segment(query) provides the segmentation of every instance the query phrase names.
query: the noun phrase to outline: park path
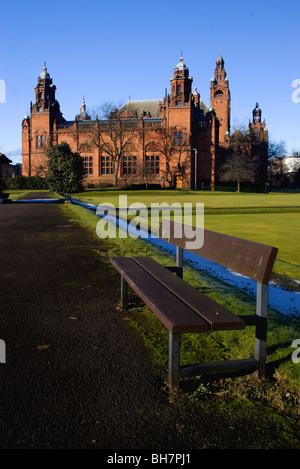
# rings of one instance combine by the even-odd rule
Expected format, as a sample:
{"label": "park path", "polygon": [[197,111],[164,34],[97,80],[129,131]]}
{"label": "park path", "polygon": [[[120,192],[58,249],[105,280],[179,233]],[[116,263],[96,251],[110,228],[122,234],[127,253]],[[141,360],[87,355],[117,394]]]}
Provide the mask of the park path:
{"label": "park path", "polygon": [[[199,402],[186,407],[178,400],[170,402],[161,374],[151,364],[151,359],[142,340],[128,323],[124,313],[115,309],[119,298],[119,276],[109,262],[104,243],[66,216],[60,203],[4,203],[0,207],[0,338],[6,345],[6,363],[0,363],[0,449],[91,449],[136,451],[146,449],[154,451],[171,450],[175,452],[206,448],[228,449],[249,448],[259,433],[271,445],[281,442],[282,428],[272,427],[259,420],[224,412],[212,401],[203,405]],[[29,197],[38,198],[38,193]]]}
{"label": "park path", "polygon": [[11,203],[0,206],[1,290],[0,319],[0,339],[6,342],[6,363],[0,363],[0,448],[182,448],[193,447],[193,439],[179,431],[180,411],[170,404],[161,379],[152,365],[142,342],[114,307],[119,298],[119,278],[106,257],[101,258],[93,249],[101,250],[101,242],[67,219],[59,204],[27,203]]}

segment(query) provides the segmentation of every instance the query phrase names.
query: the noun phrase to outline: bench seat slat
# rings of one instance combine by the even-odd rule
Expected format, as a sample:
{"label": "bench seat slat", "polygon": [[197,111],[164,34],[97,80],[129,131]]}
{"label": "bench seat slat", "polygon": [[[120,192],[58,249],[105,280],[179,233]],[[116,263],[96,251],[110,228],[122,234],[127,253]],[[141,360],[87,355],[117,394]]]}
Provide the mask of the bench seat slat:
{"label": "bench seat slat", "polygon": [[166,268],[149,257],[140,257],[136,256],[131,258],[139,265],[155,278],[171,292],[192,309],[202,318],[209,323],[211,330],[239,330],[245,328],[245,323],[242,319],[197,290],[192,286],[177,276],[173,274]]}
{"label": "bench seat slat", "polygon": [[210,329],[208,323],[199,316],[190,308],[186,305],[178,298],[164,287],[139,265],[130,258],[114,257],[109,259],[119,273],[122,275],[128,284],[140,297],[144,302],[157,316],[169,331],[173,333],[206,332]]}

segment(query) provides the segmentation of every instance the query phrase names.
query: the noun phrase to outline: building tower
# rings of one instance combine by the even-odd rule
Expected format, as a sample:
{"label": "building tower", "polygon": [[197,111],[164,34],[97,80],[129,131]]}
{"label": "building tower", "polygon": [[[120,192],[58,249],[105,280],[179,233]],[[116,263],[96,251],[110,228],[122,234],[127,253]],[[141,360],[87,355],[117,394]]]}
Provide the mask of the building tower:
{"label": "building tower", "polygon": [[52,134],[54,122],[59,125],[63,120],[59,105],[55,98],[55,94],[56,88],[47,70],[46,64],[44,64],[43,72],[39,75],[37,85],[35,88],[35,103],[30,105],[30,118],[27,114],[22,121],[22,141],[23,145],[22,152],[22,158],[23,164],[22,173],[24,176],[45,175],[46,165],[45,149],[52,143]]}
{"label": "building tower", "polygon": [[252,112],[253,117],[252,122],[249,122],[249,128],[248,133],[250,134],[251,146],[251,154],[253,158],[257,161],[257,174],[258,172],[256,179],[257,185],[262,191],[264,188],[264,186],[267,181],[268,152],[268,132],[266,126],[265,119],[262,123],[262,112],[257,102],[255,107]]}
{"label": "building tower", "polygon": [[174,70],[174,77],[171,78],[171,97],[176,103],[176,105],[181,105],[184,103],[188,103],[190,99],[192,81],[194,80],[189,75],[189,71],[187,67],[183,61],[183,58],[181,54],[180,61],[177,65]]}
{"label": "building tower", "polygon": [[191,108],[193,100],[191,90],[193,78],[189,76],[189,71],[183,60],[182,54],[180,60],[176,67],[174,69],[174,76],[170,78],[171,86],[171,95],[166,94],[163,102],[160,107],[160,117],[166,117],[169,130],[176,131],[174,127],[178,127],[178,131],[183,132],[187,138],[189,136],[191,125]]}
{"label": "building tower", "polygon": [[230,111],[231,107],[230,100],[231,102],[230,95],[229,82],[227,76],[224,66],[224,61],[220,53],[216,62],[215,77],[211,79],[210,105],[215,111],[217,117],[219,121],[219,141],[220,145],[224,145],[230,133]]}

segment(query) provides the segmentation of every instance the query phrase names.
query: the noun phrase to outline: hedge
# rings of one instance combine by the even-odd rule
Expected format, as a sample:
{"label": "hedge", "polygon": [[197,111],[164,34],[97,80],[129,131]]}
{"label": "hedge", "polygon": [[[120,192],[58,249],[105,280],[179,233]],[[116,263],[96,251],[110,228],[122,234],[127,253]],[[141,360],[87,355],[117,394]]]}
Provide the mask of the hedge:
{"label": "hedge", "polygon": [[4,190],[5,189],[22,189],[41,190],[45,190],[49,189],[48,181],[44,178],[36,176],[27,177],[23,176],[15,176],[17,177],[3,179],[2,181]]}

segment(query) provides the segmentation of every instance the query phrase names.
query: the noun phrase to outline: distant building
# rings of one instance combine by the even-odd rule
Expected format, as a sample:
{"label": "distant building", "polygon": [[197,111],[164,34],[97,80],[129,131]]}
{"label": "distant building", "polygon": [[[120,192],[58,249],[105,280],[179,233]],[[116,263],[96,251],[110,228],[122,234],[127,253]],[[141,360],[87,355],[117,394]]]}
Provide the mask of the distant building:
{"label": "distant building", "polygon": [[298,152],[294,152],[293,156],[287,156],[283,157],[283,171],[286,173],[292,173],[297,171],[300,167],[300,157],[298,154]]}
{"label": "distant building", "polygon": [[12,161],[8,158],[4,154],[0,153],[0,177],[2,178],[11,177],[9,176],[10,172],[10,164]]}
{"label": "distant building", "polygon": [[[174,186],[191,188],[206,185],[213,190],[218,179],[219,166],[230,145],[230,125],[231,99],[229,83],[222,56],[218,56],[213,77],[210,82],[210,107],[206,106],[201,99],[196,87],[192,88],[193,79],[190,75],[182,56],[174,69],[173,76],[170,80],[170,94],[166,90],[163,99],[130,101],[119,111],[115,125],[123,125],[131,140],[131,144],[123,154],[118,170],[118,180],[122,183],[129,179],[133,182],[139,182],[149,174],[152,183],[160,184],[164,181]],[[113,169],[111,157],[108,149],[111,144],[108,125],[108,120],[93,120],[87,114],[84,99],[79,113],[72,121],[65,120],[55,97],[56,88],[45,64],[35,89],[35,101],[30,106],[30,115],[26,114],[22,122],[22,172],[24,176],[37,175],[45,176],[47,168],[46,150],[47,146],[67,141],[73,151],[80,152],[85,161],[87,173],[87,184],[113,183]],[[257,155],[261,163],[262,179],[267,180],[267,158],[268,134],[265,125],[261,120],[261,111],[257,105],[253,112],[253,120],[248,127],[250,150]],[[95,143],[95,133],[96,125],[101,137],[102,145]],[[167,136],[169,149],[165,149]]]}
{"label": "distant building", "polygon": [[8,167],[11,162],[11,160],[7,158],[4,154],[0,153],[0,198],[2,195],[2,179],[6,177],[6,172]]}

